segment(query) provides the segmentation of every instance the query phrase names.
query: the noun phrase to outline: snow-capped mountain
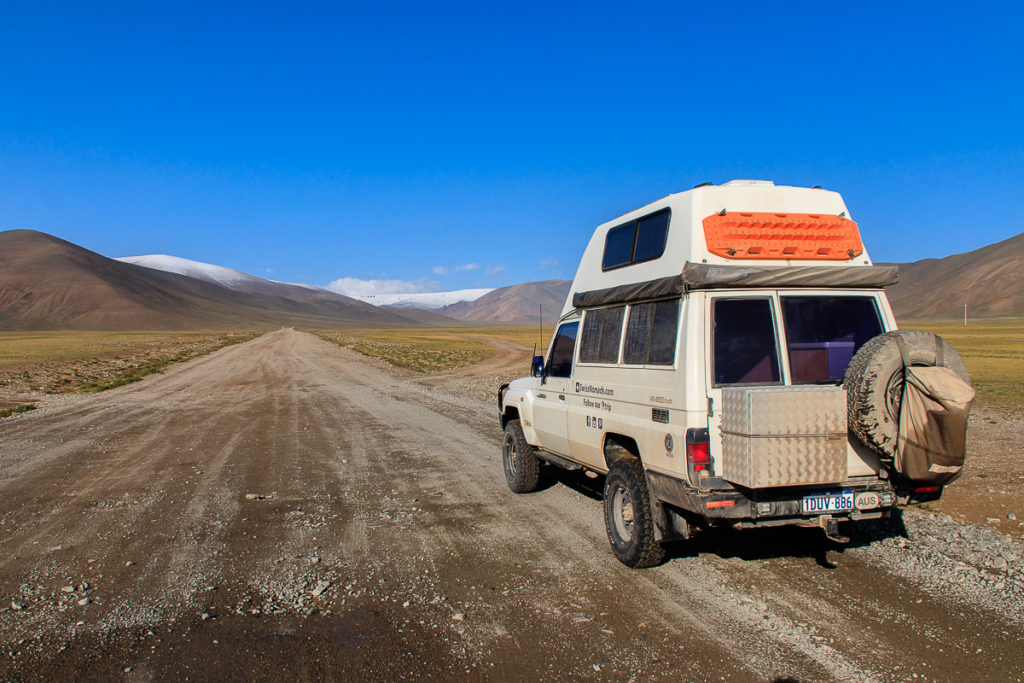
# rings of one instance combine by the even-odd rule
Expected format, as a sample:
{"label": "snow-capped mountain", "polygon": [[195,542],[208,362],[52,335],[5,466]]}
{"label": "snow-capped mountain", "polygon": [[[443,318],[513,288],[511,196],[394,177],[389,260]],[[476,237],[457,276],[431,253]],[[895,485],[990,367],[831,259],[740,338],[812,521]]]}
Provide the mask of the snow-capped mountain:
{"label": "snow-capped mountain", "polygon": [[440,292],[413,293],[366,295],[355,297],[366,302],[379,306],[392,306],[402,308],[418,308],[430,310],[436,310],[455,303],[464,302],[472,302],[490,292],[492,288],[479,288]]}
{"label": "snow-capped mountain", "polygon": [[295,292],[289,288],[300,288],[325,295],[350,299],[354,298],[373,305],[436,310],[455,303],[472,302],[493,290],[489,288],[469,289],[446,292],[367,295],[353,297],[339,294],[321,287],[300,283],[283,283],[262,278],[229,268],[168,255],[159,254],[116,258],[117,261],[182,275],[233,289],[269,295],[295,297]]}
{"label": "snow-capped mountain", "polygon": [[349,301],[353,299],[318,286],[301,283],[287,283],[266,279],[229,268],[168,255],[159,254],[126,257],[122,257],[115,260],[130,264],[177,274],[236,290],[271,296],[307,300],[311,297],[328,298],[339,298]]}
{"label": "snow-capped mountain", "polygon": [[235,289],[246,283],[262,282],[266,280],[229,268],[163,254],[157,254],[116,258],[115,260],[158,270],[175,273]]}

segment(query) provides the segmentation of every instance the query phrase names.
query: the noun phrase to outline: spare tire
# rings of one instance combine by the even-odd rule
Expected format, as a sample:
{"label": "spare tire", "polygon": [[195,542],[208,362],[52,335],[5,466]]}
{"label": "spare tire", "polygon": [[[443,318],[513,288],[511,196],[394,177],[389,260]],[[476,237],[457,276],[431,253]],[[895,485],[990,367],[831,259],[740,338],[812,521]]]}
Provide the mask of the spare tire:
{"label": "spare tire", "polygon": [[[943,366],[950,369],[966,382],[971,382],[962,358],[950,344],[940,337],[931,333],[917,330],[895,330],[878,335],[864,344],[853,357],[844,377],[844,386],[847,392],[849,429],[866,445],[888,460],[895,457],[904,380],[904,363],[911,366]],[[905,350],[906,361],[900,347],[901,341]]]}

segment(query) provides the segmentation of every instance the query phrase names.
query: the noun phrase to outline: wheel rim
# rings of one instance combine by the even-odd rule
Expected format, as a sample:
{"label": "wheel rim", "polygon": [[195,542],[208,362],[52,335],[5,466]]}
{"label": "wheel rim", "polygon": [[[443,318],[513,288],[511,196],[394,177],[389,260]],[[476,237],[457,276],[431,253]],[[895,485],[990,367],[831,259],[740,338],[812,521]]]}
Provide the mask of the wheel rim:
{"label": "wheel rim", "polygon": [[507,477],[512,481],[517,476],[518,470],[518,456],[515,441],[510,435],[506,437],[504,444],[504,464]]}
{"label": "wheel rim", "polygon": [[891,377],[886,388],[885,396],[886,402],[886,409],[889,415],[893,420],[898,421],[903,393],[903,389],[904,381],[903,372],[896,372]]}
{"label": "wheel rim", "polygon": [[628,543],[632,540],[634,520],[634,509],[632,500],[627,490],[621,485],[617,485],[612,495],[612,512],[613,522],[616,533],[623,541]]}

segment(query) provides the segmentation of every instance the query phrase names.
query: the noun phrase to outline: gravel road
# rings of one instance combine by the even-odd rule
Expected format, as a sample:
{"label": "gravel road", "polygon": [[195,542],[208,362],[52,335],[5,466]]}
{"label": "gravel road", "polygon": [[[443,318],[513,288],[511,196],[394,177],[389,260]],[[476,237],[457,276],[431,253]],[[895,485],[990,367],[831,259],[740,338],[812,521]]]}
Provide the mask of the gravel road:
{"label": "gravel road", "polygon": [[982,525],[965,525],[940,514],[907,511],[899,521],[856,527],[850,546],[834,546],[813,529],[706,533],[674,548],[665,564],[648,570],[627,570],[610,555],[601,517],[600,480],[547,471],[540,492],[516,497],[502,480],[496,410],[457,382],[421,381],[304,333],[285,329],[172,368],[140,383],[97,395],[70,397],[0,424],[0,680],[281,680],[369,679],[674,680],[1020,680],[1024,667],[1024,554],[1021,544]]}

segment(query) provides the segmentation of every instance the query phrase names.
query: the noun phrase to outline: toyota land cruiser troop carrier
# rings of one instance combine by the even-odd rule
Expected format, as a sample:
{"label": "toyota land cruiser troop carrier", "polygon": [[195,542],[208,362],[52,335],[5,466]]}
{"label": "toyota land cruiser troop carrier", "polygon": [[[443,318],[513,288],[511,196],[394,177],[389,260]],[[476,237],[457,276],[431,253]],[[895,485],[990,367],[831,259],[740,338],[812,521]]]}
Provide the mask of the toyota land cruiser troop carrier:
{"label": "toyota land cruiser troop carrier", "polygon": [[521,494],[536,489],[541,462],[605,475],[603,506],[607,532],[615,556],[628,566],[648,566],[662,561],[662,542],[688,538],[696,527],[722,524],[745,528],[785,525],[817,526],[841,542],[837,521],[880,518],[899,505],[938,499],[943,486],[958,475],[963,464],[967,413],[974,395],[962,359],[945,341],[926,332],[899,331],[883,288],[896,281],[896,268],[873,266],[840,194],[822,189],[775,186],[772,182],[736,180],[717,186],[709,184],[663,198],[597,227],[585,251],[546,356],[534,358],[533,376],[501,386],[498,397],[504,473],[511,490]]}

